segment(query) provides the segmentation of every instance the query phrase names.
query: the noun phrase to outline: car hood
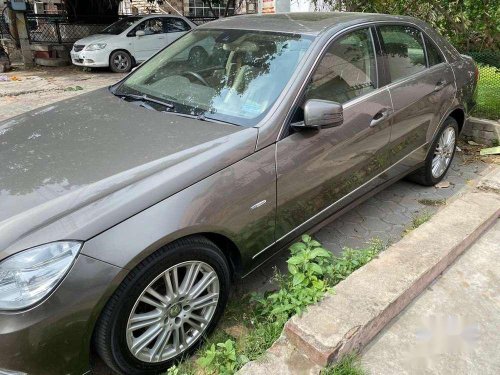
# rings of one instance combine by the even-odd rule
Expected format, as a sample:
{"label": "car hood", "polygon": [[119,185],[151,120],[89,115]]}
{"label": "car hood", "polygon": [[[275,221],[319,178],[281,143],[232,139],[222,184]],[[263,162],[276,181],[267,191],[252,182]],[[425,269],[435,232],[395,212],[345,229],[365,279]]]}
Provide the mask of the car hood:
{"label": "car hood", "polygon": [[252,153],[255,148],[257,129],[197,120],[147,109],[115,97],[105,88],[51,105],[0,123],[0,250],[11,247],[12,251],[64,238],[85,240],[188,186]]}
{"label": "car hood", "polygon": [[75,42],[74,44],[79,45],[88,45],[92,43],[108,43],[110,42],[117,37],[117,35],[109,34],[96,34],[81,39]]}

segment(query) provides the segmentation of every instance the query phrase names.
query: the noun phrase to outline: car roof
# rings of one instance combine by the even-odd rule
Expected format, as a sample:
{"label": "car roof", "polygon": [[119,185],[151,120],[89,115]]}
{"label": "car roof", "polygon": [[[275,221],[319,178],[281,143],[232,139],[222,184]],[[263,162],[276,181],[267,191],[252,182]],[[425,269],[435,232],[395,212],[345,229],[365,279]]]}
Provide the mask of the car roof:
{"label": "car roof", "polygon": [[204,24],[198,28],[238,29],[293,33],[317,35],[331,28],[340,28],[354,25],[357,23],[380,21],[407,21],[414,22],[417,20],[411,17],[371,13],[341,12],[295,12],[291,13],[241,15],[221,19]]}
{"label": "car roof", "polygon": [[141,20],[149,18],[184,18],[184,17],[180,15],[170,14],[157,13],[154,13],[145,15],[130,16],[133,17],[140,17]]}

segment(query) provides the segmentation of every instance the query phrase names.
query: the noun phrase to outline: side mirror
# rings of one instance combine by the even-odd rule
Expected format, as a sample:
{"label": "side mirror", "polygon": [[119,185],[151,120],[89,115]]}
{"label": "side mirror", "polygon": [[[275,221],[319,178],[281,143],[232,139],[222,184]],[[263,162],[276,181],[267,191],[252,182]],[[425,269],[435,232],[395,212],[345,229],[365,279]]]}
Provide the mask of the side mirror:
{"label": "side mirror", "polygon": [[135,35],[138,37],[146,36],[145,35],[145,31],[141,30],[137,30]]}
{"label": "side mirror", "polygon": [[316,99],[311,99],[306,102],[304,109],[304,128],[312,128],[319,129],[340,126],[343,122],[343,108],[342,104],[335,102]]}

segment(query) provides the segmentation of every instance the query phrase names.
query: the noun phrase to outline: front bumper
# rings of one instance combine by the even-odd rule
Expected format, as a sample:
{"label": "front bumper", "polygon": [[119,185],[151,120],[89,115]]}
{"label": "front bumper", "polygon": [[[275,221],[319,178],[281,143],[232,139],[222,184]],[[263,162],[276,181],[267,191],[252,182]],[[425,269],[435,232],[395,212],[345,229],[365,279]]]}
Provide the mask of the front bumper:
{"label": "front bumper", "polygon": [[54,292],[40,304],[26,311],[16,312],[0,312],[0,369],[32,375],[84,374],[89,371],[90,347],[94,325],[103,306],[117,285],[114,281],[122,269],[80,254],[70,272]]}
{"label": "front bumper", "polygon": [[104,49],[103,50],[91,51],[87,51],[83,50],[76,53],[73,49],[70,53],[72,62],[74,65],[88,67],[109,67],[109,52]]}

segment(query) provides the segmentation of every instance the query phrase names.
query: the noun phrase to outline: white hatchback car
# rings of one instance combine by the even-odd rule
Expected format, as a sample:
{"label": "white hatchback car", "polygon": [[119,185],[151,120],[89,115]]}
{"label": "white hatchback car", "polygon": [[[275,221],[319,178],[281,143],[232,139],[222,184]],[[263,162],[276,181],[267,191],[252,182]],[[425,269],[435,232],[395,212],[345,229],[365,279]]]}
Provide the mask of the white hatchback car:
{"label": "white hatchback car", "polygon": [[120,20],[107,27],[100,33],[78,40],[74,45],[71,51],[71,58],[74,65],[86,67],[110,67],[113,72],[129,72],[133,66],[146,60],[154,54],[197,26],[184,17],[171,15],[149,15],[147,16],[131,16]]}

